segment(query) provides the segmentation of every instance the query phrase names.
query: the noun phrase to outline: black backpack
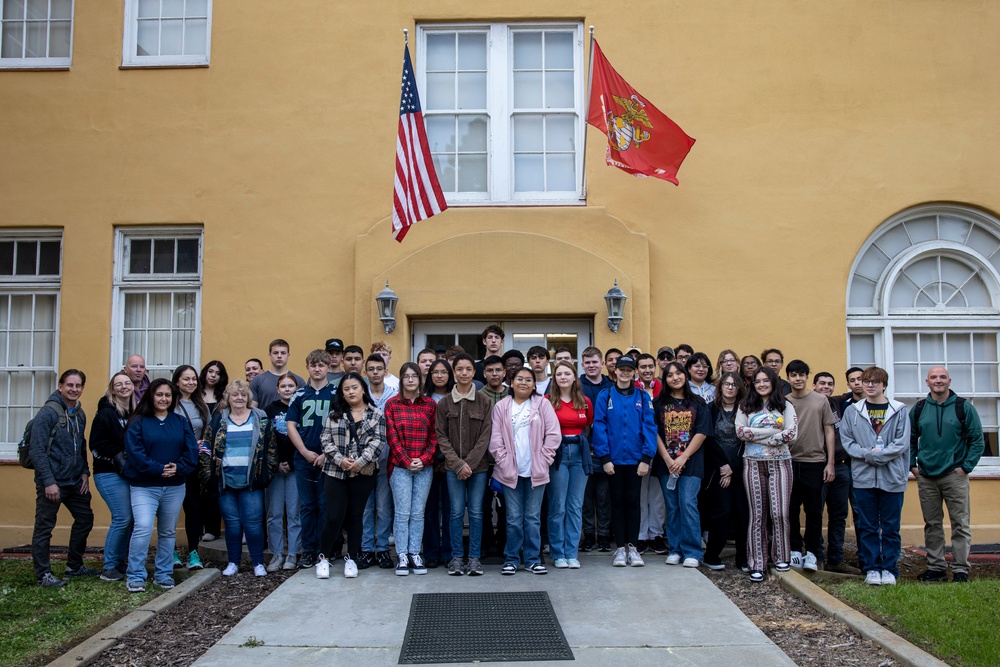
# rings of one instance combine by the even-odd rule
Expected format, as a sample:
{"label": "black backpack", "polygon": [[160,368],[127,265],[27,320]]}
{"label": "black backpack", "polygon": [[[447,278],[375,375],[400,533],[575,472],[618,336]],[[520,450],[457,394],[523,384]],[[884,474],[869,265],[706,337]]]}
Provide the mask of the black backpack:
{"label": "black backpack", "polygon": [[[21,466],[27,469],[33,469],[34,467],[30,455],[30,439],[33,422],[38,416],[36,412],[36,415],[26,423],[22,437],[17,446],[18,461]],[[46,446],[46,454],[48,455],[51,450],[51,445],[57,430],[66,426],[67,422],[67,416],[63,406],[59,401],[48,400],[43,407],[50,407],[56,412],[58,419],[51,431]]]}
{"label": "black backpack", "polygon": [[[911,446],[916,446],[921,433],[920,429],[919,420],[921,414],[926,404],[926,399],[921,399],[914,405],[913,414],[913,428],[911,431]],[[965,399],[960,396],[956,396],[956,401],[954,405],[956,413],[960,426],[960,439],[965,440],[967,436],[966,422]]]}

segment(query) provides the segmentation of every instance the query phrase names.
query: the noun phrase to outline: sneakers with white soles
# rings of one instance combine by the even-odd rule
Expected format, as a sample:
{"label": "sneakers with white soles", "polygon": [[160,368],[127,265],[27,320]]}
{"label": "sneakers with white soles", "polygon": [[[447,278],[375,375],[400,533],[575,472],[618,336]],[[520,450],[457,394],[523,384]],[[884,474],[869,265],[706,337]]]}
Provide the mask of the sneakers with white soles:
{"label": "sneakers with white soles", "polygon": [[344,573],[345,578],[356,578],[358,575],[358,568],[356,562],[349,557],[351,556],[345,556],[344,559],[345,560]]}
{"label": "sneakers with white soles", "polygon": [[818,571],[818,564],[816,556],[811,552],[806,552],[802,562],[802,569],[810,571]]}
{"label": "sneakers with white soles", "polygon": [[802,569],[803,567],[803,557],[801,552],[797,551],[791,551],[790,564],[791,568]]}
{"label": "sneakers with white soles", "polygon": [[557,569],[568,569],[569,565],[568,559],[562,558],[558,558],[554,560],[553,566]]}
{"label": "sneakers with white soles", "polygon": [[330,566],[329,561],[323,554],[319,554],[319,559],[315,566],[316,576],[319,579],[330,579]]}
{"label": "sneakers with white soles", "polygon": [[254,576],[259,577],[263,577],[267,575],[267,571],[263,563],[258,563],[260,564],[255,565],[253,569]]}
{"label": "sneakers with white soles", "polygon": [[629,566],[636,567],[640,567],[644,566],[644,562],[636,547],[632,545],[628,545],[627,562]]}
{"label": "sneakers with white soles", "polygon": [[226,576],[228,577],[236,575],[238,571],[238,564],[230,562],[222,572],[222,576]]}
{"label": "sneakers with white soles", "polygon": [[681,558],[680,554],[676,553],[671,553],[666,557],[665,563],[669,565],[677,565],[681,563]]}
{"label": "sneakers with white soles", "polygon": [[682,565],[687,568],[697,568],[700,564],[699,560],[694,558],[689,557],[684,559]]}
{"label": "sneakers with white soles", "polygon": [[627,560],[626,551],[624,547],[618,547],[614,553],[612,565],[615,567],[625,567],[627,564]]}
{"label": "sneakers with white soles", "polygon": [[427,575],[427,568],[420,554],[409,554],[409,559],[413,573],[416,575]]}
{"label": "sneakers with white soles", "polygon": [[284,561],[284,557],[280,554],[275,554],[269,562],[266,568],[267,572],[277,572],[281,567]]}
{"label": "sneakers with white soles", "polygon": [[896,585],[896,577],[890,571],[883,570],[881,573],[881,585],[886,586],[892,586]]}
{"label": "sneakers with white soles", "polygon": [[877,570],[872,570],[867,572],[865,580],[865,584],[876,586],[883,584],[882,577],[882,573]]}

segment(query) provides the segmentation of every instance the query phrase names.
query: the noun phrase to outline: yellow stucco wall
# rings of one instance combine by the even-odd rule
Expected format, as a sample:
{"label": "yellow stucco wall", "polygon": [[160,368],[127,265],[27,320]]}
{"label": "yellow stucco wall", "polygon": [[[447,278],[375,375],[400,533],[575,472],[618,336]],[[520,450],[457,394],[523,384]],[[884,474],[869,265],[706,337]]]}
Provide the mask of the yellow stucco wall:
{"label": "yellow stucco wall", "polygon": [[[654,347],[688,340],[713,355],[725,346],[749,354],[774,345],[820,369],[845,366],[845,290],[851,263],[868,234],[888,216],[921,202],[950,201],[1000,211],[996,182],[1000,143],[994,124],[1000,84],[1000,4],[906,1],[646,3],[642,5],[544,0],[480,3],[428,0],[383,4],[373,11],[357,3],[304,0],[291,5],[269,2],[215,3],[209,68],[148,70],[121,69],[122,3],[76,2],[73,67],[61,72],[0,72],[0,203],[0,227],[59,227],[65,230],[59,364],[80,367],[91,377],[83,402],[92,414],[109,367],[114,225],[197,224],[204,228],[201,361],[220,356],[235,370],[279,334],[290,341],[296,371],[308,351],[332,335],[363,343],[382,335],[371,300],[388,278],[400,298],[399,325],[391,337],[397,362],[406,356],[412,319],[421,317],[566,316],[593,318],[597,345]],[[587,129],[587,207],[455,208],[414,228],[400,245],[389,234],[402,30],[423,21],[553,20],[592,23],[605,53],[622,75],[698,140],[679,174],[681,186],[632,178],[603,164],[603,135]],[[27,540],[33,494],[29,473],[0,466],[0,546]],[[604,324],[602,297],[616,277],[630,299],[617,337]],[[97,500],[98,524],[108,520]]]}

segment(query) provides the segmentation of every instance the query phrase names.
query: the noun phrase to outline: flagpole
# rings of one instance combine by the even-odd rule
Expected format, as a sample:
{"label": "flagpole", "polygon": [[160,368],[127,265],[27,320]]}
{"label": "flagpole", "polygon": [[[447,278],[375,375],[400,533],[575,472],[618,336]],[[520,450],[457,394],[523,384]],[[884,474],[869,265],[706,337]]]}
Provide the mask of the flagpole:
{"label": "flagpole", "polygon": [[[594,26],[590,24],[589,29],[590,41],[589,48],[588,71],[585,102],[585,114],[589,114],[589,108],[592,84],[593,64],[594,42]],[[587,193],[586,166],[586,158],[587,152],[586,148],[587,122],[586,116],[584,122],[583,150],[580,195],[580,199],[586,199]]]}
{"label": "flagpole", "polygon": [[404,46],[408,47],[408,29],[404,28],[403,30],[404,36]]}

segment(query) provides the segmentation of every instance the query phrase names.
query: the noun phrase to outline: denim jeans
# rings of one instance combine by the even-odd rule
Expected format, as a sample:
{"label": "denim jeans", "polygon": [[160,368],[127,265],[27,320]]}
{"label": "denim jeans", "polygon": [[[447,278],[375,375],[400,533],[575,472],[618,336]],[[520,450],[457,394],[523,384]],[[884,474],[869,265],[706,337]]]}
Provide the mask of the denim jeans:
{"label": "denim jeans", "polygon": [[322,527],[326,524],[326,507],[323,474],[321,468],[312,465],[297,453],[294,456],[294,470],[300,505],[301,537],[302,552],[316,555],[319,551]]}
{"label": "denim jeans", "polygon": [[532,488],[531,478],[519,476],[516,488],[504,488],[504,497],[507,503],[506,515],[507,525],[507,538],[504,553],[505,563],[517,564],[521,563],[521,553],[523,549],[524,563],[527,566],[541,562],[540,553],[541,549],[540,518],[542,500],[547,484]]}
{"label": "denim jeans", "polygon": [[132,516],[130,485],[122,476],[114,472],[98,473],[93,476],[94,485],[111,513],[111,521],[107,532],[104,546],[103,569],[114,569],[120,565],[126,565],[128,561],[128,550],[133,521]]}
{"label": "denim jeans", "polygon": [[548,487],[548,534],[550,546],[550,554],[553,559],[577,559],[582,529],[583,509],[583,499],[587,484],[587,476],[583,471],[581,455],[581,444],[578,437],[575,442],[564,438],[562,444],[562,455],[560,465],[555,468],[550,468],[550,481]]}
{"label": "denim jeans", "polygon": [[899,577],[898,562],[901,548],[900,525],[904,496],[904,492],[888,492],[877,489],[856,489],[855,493],[860,527],[859,549],[865,572],[883,570]]}
{"label": "denim jeans", "polygon": [[393,517],[393,499],[386,472],[383,466],[375,476],[375,486],[374,491],[369,497],[364,510],[363,521],[362,551],[370,552],[374,551],[383,552],[389,550],[389,537],[392,531]]}
{"label": "denim jeans", "polygon": [[128,569],[126,575],[127,581],[135,583],[143,582],[148,578],[145,566],[155,520],[157,531],[157,548],[154,563],[154,581],[169,579],[173,571],[173,554],[176,537],[176,527],[185,493],[185,485],[173,486],[132,486],[130,490],[131,505],[134,525],[129,547]]}
{"label": "denim jeans", "polygon": [[239,564],[242,558],[242,539],[245,534],[247,547],[252,565],[263,564],[264,536],[264,490],[259,490],[226,488],[220,493],[219,504],[224,522],[224,529],[227,552],[229,562]]}
{"label": "denim jeans", "polygon": [[667,489],[670,475],[662,475],[659,479],[666,506],[666,534],[672,554],[678,554],[683,558],[694,558],[700,561],[705,557],[701,544],[701,524],[697,501],[701,486],[702,478],[691,475],[681,475],[674,490]]}
{"label": "denim jeans", "polygon": [[487,471],[475,473],[465,480],[459,480],[455,472],[448,470],[446,476],[450,501],[450,527],[451,557],[460,559],[464,557],[463,538],[463,521],[467,506],[469,517],[469,558],[480,558],[483,526],[483,499],[487,481]]}
{"label": "denim jeans", "polygon": [[397,467],[393,469],[389,479],[394,503],[394,524],[395,546],[397,554],[415,554],[419,553],[424,531],[424,515],[433,474],[433,469],[428,467],[416,472]]}
{"label": "denim jeans", "polygon": [[297,481],[293,473],[275,473],[265,493],[267,516],[267,528],[269,551],[277,556],[284,553],[285,544],[285,518],[287,514],[287,554],[296,555],[301,551],[301,524]]}

